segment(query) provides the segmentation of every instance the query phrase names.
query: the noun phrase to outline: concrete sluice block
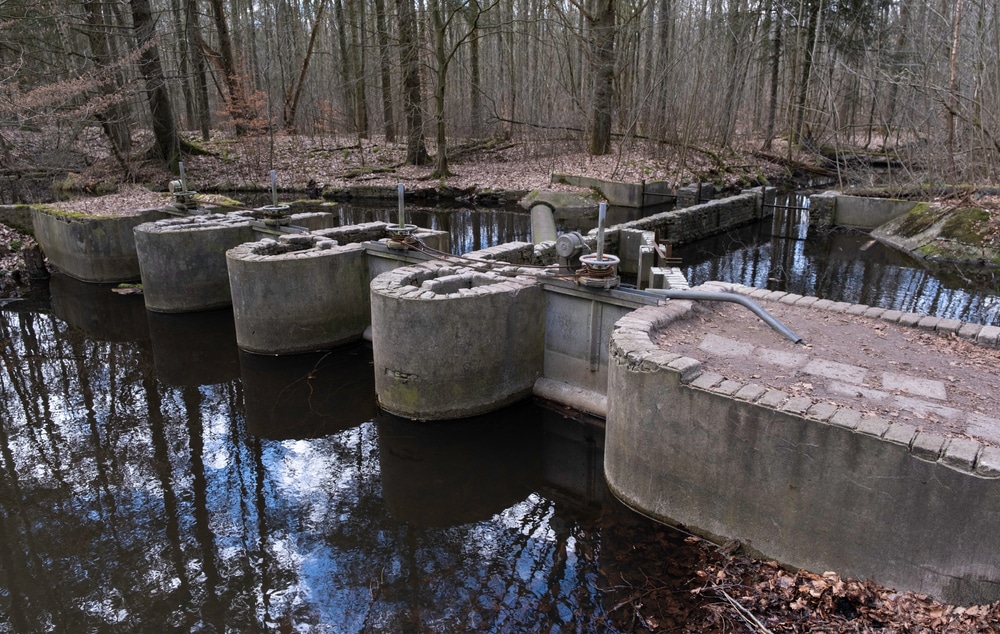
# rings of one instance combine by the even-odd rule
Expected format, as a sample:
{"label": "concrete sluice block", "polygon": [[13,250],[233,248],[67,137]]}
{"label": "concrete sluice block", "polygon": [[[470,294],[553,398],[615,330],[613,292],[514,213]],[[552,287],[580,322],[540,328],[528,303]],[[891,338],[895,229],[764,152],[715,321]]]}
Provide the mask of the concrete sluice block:
{"label": "concrete sluice block", "polygon": [[461,418],[493,411],[530,395],[534,382],[542,374],[544,349],[544,293],[533,277],[492,271],[451,266],[435,261],[385,272],[371,282],[372,332],[376,391],[381,407],[392,414],[410,419],[429,420]]}
{"label": "concrete sluice block", "polygon": [[138,225],[134,230],[146,308],[155,312],[187,312],[226,307],[231,304],[226,255],[226,250],[255,239],[250,212],[224,214],[212,214],[171,219]]}
{"label": "concrete sluice block", "polygon": [[245,351],[266,354],[281,354],[322,350],[360,339],[371,320],[368,295],[369,271],[365,247],[360,244],[338,245],[336,241],[314,234],[282,235],[278,240],[268,239],[240,245],[229,250],[226,255],[238,346]]}
{"label": "concrete sluice block", "polygon": [[140,279],[140,270],[133,234],[135,226],[168,217],[166,213],[158,210],[145,210],[130,216],[88,216],[57,212],[35,208],[32,212],[32,220],[36,239],[52,266],[69,276],[82,281],[98,283],[126,282]]}

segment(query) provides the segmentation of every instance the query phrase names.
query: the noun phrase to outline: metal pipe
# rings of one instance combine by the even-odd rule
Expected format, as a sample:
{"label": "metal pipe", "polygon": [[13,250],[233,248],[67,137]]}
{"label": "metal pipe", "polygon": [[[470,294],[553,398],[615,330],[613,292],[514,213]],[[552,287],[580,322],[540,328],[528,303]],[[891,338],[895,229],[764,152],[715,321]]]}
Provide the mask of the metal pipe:
{"label": "metal pipe", "polygon": [[647,289],[643,292],[664,296],[669,299],[683,299],[703,301],[722,301],[740,304],[750,310],[774,330],[793,342],[797,344],[803,344],[804,340],[774,317],[758,304],[747,297],[734,293],[672,289]]}

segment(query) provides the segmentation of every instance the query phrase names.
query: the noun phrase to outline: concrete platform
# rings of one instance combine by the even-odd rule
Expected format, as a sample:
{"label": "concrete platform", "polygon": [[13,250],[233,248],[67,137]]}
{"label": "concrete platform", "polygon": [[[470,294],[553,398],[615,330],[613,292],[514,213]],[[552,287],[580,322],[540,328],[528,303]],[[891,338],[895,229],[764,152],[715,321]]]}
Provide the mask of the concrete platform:
{"label": "concrete platform", "polygon": [[982,604],[1000,600],[1000,425],[997,409],[998,328],[731,285],[713,285],[713,289],[751,295],[805,340],[806,346],[789,342],[742,307],[672,300],[661,306],[643,308],[617,321],[610,345],[605,473],[613,494],[637,511],[723,543],[737,539],[752,553],[817,573],[833,570],[845,577],[867,578],[896,589],[923,592],[950,603]]}
{"label": "concrete platform", "polygon": [[800,296],[769,292],[741,285],[712,284],[708,287],[748,295],[806,340],[804,345],[795,345],[770,330],[754,316],[739,306],[718,303],[699,306],[689,322],[678,322],[660,336],[660,342],[669,351],[700,360],[703,370],[735,381],[759,383],[770,389],[784,390],[817,403],[826,402],[854,409],[866,415],[881,417],[890,422],[909,424],[919,431],[936,433],[946,437],[965,437],[1000,447],[1000,377],[994,369],[1000,366],[995,327],[970,324],[897,311],[881,311],[862,305],[838,305]]}

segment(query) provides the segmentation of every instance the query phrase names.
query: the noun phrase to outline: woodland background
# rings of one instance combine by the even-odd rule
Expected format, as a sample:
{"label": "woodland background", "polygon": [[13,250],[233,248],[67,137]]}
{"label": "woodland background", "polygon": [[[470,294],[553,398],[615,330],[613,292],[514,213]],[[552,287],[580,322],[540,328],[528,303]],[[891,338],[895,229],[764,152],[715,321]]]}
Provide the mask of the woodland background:
{"label": "woodland background", "polygon": [[432,166],[434,179],[449,176],[451,156],[501,143],[570,147],[595,157],[633,147],[682,167],[696,157],[720,171],[753,159],[779,160],[801,150],[846,160],[881,161],[897,180],[996,183],[1000,159],[1000,6],[991,0],[8,0],[0,4],[0,153],[3,175],[54,168],[88,128],[100,127],[110,158],[126,178],[135,177],[140,162],[151,159],[176,171],[177,160],[205,149],[208,138],[270,138],[254,147],[264,167],[273,162],[274,138],[335,136],[405,148],[401,163]]}

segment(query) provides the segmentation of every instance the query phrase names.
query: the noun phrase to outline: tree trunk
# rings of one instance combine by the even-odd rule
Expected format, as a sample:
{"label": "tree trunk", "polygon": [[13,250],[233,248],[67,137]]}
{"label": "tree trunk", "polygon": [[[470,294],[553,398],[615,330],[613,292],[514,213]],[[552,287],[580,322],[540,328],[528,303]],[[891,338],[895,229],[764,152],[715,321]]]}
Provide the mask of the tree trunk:
{"label": "tree trunk", "polygon": [[614,45],[616,14],[616,0],[594,0],[594,12],[588,15],[588,20],[591,30],[590,40],[592,73],[594,73],[594,84],[589,128],[588,153],[593,156],[609,154],[611,147],[611,132],[614,97],[615,53]]}
{"label": "tree trunk", "polygon": [[779,9],[772,12],[773,6],[772,1],[768,0],[767,12],[772,22],[771,26],[772,32],[772,48],[770,62],[770,82],[766,129],[763,150],[767,152],[771,149],[774,137],[778,95],[781,52],[781,42],[783,20]]}
{"label": "tree trunk", "polygon": [[361,138],[368,138],[369,134],[366,98],[365,65],[364,53],[367,47],[367,40],[364,25],[364,0],[347,0],[351,40],[350,63],[352,74],[353,97],[355,106],[355,121],[357,134]]}
{"label": "tree trunk", "polygon": [[446,29],[441,12],[441,0],[430,0],[436,66],[434,99],[435,105],[435,121],[437,152],[435,162],[435,169],[432,175],[435,178],[445,178],[451,175],[448,164],[445,113],[445,95],[448,60],[446,56],[445,45]]}
{"label": "tree trunk", "polygon": [[176,172],[180,155],[179,148],[180,144],[170,100],[160,60],[158,48],[153,40],[155,36],[155,24],[152,19],[149,0],[130,0],[132,20],[135,29],[137,44],[142,51],[140,57],[140,68],[146,84],[147,96],[151,113],[155,156],[165,162],[169,169]]}
{"label": "tree trunk", "polygon": [[289,89],[285,99],[285,128],[294,134],[296,128],[296,116],[302,90],[310,63],[316,39],[322,22],[322,18],[326,5],[326,0],[321,0],[317,7],[313,25],[311,30],[310,37],[297,80]]}
{"label": "tree trunk", "polygon": [[823,0],[818,0],[815,11],[810,17],[808,28],[808,34],[803,52],[804,58],[796,106],[796,116],[790,140],[792,144],[798,144],[801,140],[812,67],[813,59],[818,40],[819,26],[821,20],[823,8]]}
{"label": "tree trunk", "polygon": [[189,42],[195,73],[195,100],[198,123],[202,139],[206,141],[210,139],[211,116],[208,91],[207,66],[202,48],[200,36],[200,28],[196,0],[185,0],[185,36]]}
{"label": "tree trunk", "polygon": [[[113,100],[110,106],[98,114],[97,118],[116,155],[123,162],[132,150],[132,142],[128,125],[128,110],[125,104],[119,100]],[[86,15],[88,27],[87,34],[95,64],[101,67],[108,67],[113,61],[108,35],[108,25],[102,14],[99,5],[93,0],[85,0],[83,4]],[[110,96],[120,88],[120,83],[117,79],[119,75],[115,73],[115,80],[103,86],[102,93]]]}
{"label": "tree trunk", "polygon": [[376,20],[376,26],[378,33],[379,53],[384,135],[387,142],[394,142],[396,138],[396,131],[392,100],[392,86],[389,59],[390,52],[389,35],[385,14],[385,7],[384,0],[375,0]]}
{"label": "tree trunk", "polygon": [[400,30],[399,35],[399,51],[403,82],[404,109],[407,127],[407,162],[414,165],[425,165],[430,162],[424,139],[421,103],[421,86],[419,72],[418,50],[415,35],[413,0],[397,0]]}
{"label": "tree trunk", "polygon": [[253,118],[248,108],[243,87],[243,80],[237,68],[232,43],[223,5],[222,0],[209,0],[219,42],[219,60],[229,95],[229,111],[234,123],[237,135],[244,135],[248,132]]}
{"label": "tree trunk", "polygon": [[957,63],[963,4],[963,0],[956,0],[953,31],[951,42],[949,65],[949,79],[948,102],[946,117],[948,161],[951,175],[956,175],[955,152],[955,121],[958,104],[958,88]]}
{"label": "tree trunk", "polygon": [[470,45],[470,120],[471,136],[481,136],[481,113],[482,107],[481,98],[480,48],[478,22],[481,10],[477,0],[470,0],[470,8],[472,13],[468,14],[471,22]]}

